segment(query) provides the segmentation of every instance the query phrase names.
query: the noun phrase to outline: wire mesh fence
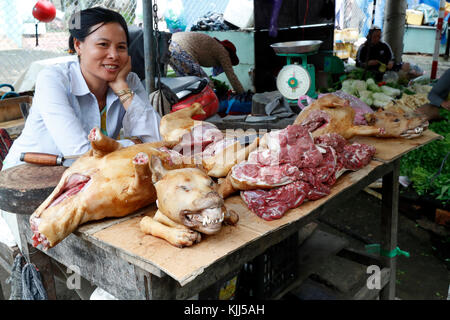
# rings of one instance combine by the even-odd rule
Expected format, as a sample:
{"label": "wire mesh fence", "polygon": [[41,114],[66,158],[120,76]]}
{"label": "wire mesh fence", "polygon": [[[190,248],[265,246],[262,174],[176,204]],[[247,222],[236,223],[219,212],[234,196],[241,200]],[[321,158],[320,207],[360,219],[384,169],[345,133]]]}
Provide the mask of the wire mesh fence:
{"label": "wire mesh fence", "polygon": [[[143,25],[142,8],[142,2],[147,0],[50,0],[56,8],[56,16],[54,20],[48,23],[41,23],[32,16],[32,9],[37,0],[0,0],[0,83],[6,83],[13,84],[30,65],[33,61],[68,55],[68,21],[71,15],[76,11],[96,6],[100,6],[115,10],[122,14],[129,25]],[[362,36],[366,34],[372,23],[372,10],[374,0],[335,0],[337,25],[340,29],[351,28],[356,28]],[[158,7],[158,16],[162,25],[159,29],[164,30],[164,19],[163,14],[166,9],[175,3],[183,8],[188,29],[202,16],[210,12],[223,13],[230,0],[152,0]],[[381,27],[385,0],[376,0],[377,8],[375,23]]]}
{"label": "wire mesh fence", "polygon": [[68,55],[68,21],[73,12],[91,7],[100,6],[120,12],[124,17],[128,24],[134,24],[136,20],[138,0],[51,0],[56,9],[56,16],[54,20],[48,23],[43,23],[34,18],[32,14],[32,9],[37,0],[0,0],[0,83],[13,84],[30,65],[33,61]]}
{"label": "wire mesh fence", "polygon": [[[341,29],[354,28],[358,30],[359,34],[363,37],[367,35],[369,29],[374,25],[375,25],[383,29],[384,11],[386,0],[335,0],[336,22],[337,26]],[[375,13],[374,10],[374,5],[375,7]]]}

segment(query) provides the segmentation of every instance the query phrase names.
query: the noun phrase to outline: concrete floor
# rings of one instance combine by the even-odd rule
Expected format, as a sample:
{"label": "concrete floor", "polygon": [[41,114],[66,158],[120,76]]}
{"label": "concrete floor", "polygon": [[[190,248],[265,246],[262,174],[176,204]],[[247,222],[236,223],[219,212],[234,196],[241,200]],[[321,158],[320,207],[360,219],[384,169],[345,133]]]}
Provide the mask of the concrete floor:
{"label": "concrete floor", "polygon": [[[433,59],[434,58],[430,55],[412,54],[404,54],[403,57],[403,62],[407,62],[416,64],[424,70],[426,75],[430,76],[431,72],[431,67]],[[440,56],[438,60],[437,77],[438,79],[450,66],[450,59],[444,59],[444,57]]]}
{"label": "concrete floor", "polygon": [[[398,247],[402,250],[410,253],[410,257],[399,256],[397,260],[397,274],[396,297],[403,300],[446,300],[448,295],[450,280],[450,263],[444,260],[450,258],[449,251],[450,243],[443,243],[444,239],[438,237],[433,233],[419,226],[417,222],[400,211],[398,226]],[[342,237],[349,241],[349,247],[364,251],[364,245],[371,243],[380,243],[381,235],[380,221],[381,201],[377,198],[363,191],[356,194],[353,202],[342,207],[332,214],[322,216],[319,220],[319,229]],[[448,230],[446,238],[450,238],[450,230]]]}

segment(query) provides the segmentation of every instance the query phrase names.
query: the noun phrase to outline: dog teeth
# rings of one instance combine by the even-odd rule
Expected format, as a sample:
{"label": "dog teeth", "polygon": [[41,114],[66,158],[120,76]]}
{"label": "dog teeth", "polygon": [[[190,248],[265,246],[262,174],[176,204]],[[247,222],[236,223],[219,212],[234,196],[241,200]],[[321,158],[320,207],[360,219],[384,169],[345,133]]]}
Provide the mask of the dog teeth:
{"label": "dog teeth", "polygon": [[204,216],[202,220],[202,225],[204,226],[208,225],[212,223],[215,224],[223,222],[224,218],[224,214],[222,214],[221,218],[216,219],[212,219],[208,216]]}

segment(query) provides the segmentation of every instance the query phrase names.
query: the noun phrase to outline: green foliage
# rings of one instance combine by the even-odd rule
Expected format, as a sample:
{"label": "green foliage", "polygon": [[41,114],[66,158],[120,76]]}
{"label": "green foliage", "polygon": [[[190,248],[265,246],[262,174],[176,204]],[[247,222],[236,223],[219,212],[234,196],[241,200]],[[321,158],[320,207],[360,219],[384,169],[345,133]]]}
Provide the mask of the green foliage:
{"label": "green foliage", "polygon": [[423,195],[428,194],[441,201],[443,204],[450,203],[450,115],[450,111],[441,108],[441,114],[443,120],[431,123],[429,129],[443,136],[444,140],[436,140],[418,149],[412,151],[405,155],[401,161],[400,174],[408,176],[413,183],[413,187],[419,195]]}
{"label": "green foliage", "polygon": [[347,76],[349,80],[350,79],[362,80],[366,80],[369,78],[375,78],[373,72],[366,70],[365,70],[362,68],[357,67],[350,72],[349,72]]}
{"label": "green foliage", "polygon": [[220,100],[225,99],[226,97],[227,92],[230,90],[230,87],[224,82],[216,79],[211,76],[209,78],[213,81],[214,87],[215,92],[219,99]]}

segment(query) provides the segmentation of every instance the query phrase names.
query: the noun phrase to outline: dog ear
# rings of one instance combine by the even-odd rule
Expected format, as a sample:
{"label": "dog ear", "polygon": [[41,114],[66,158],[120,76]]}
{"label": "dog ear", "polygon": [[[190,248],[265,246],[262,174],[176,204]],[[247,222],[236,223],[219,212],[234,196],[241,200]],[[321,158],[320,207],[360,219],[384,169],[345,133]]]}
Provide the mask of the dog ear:
{"label": "dog ear", "polygon": [[168,171],[164,167],[160,158],[154,155],[152,155],[150,163],[150,169],[152,173],[152,179],[153,183],[155,183],[162,179]]}

